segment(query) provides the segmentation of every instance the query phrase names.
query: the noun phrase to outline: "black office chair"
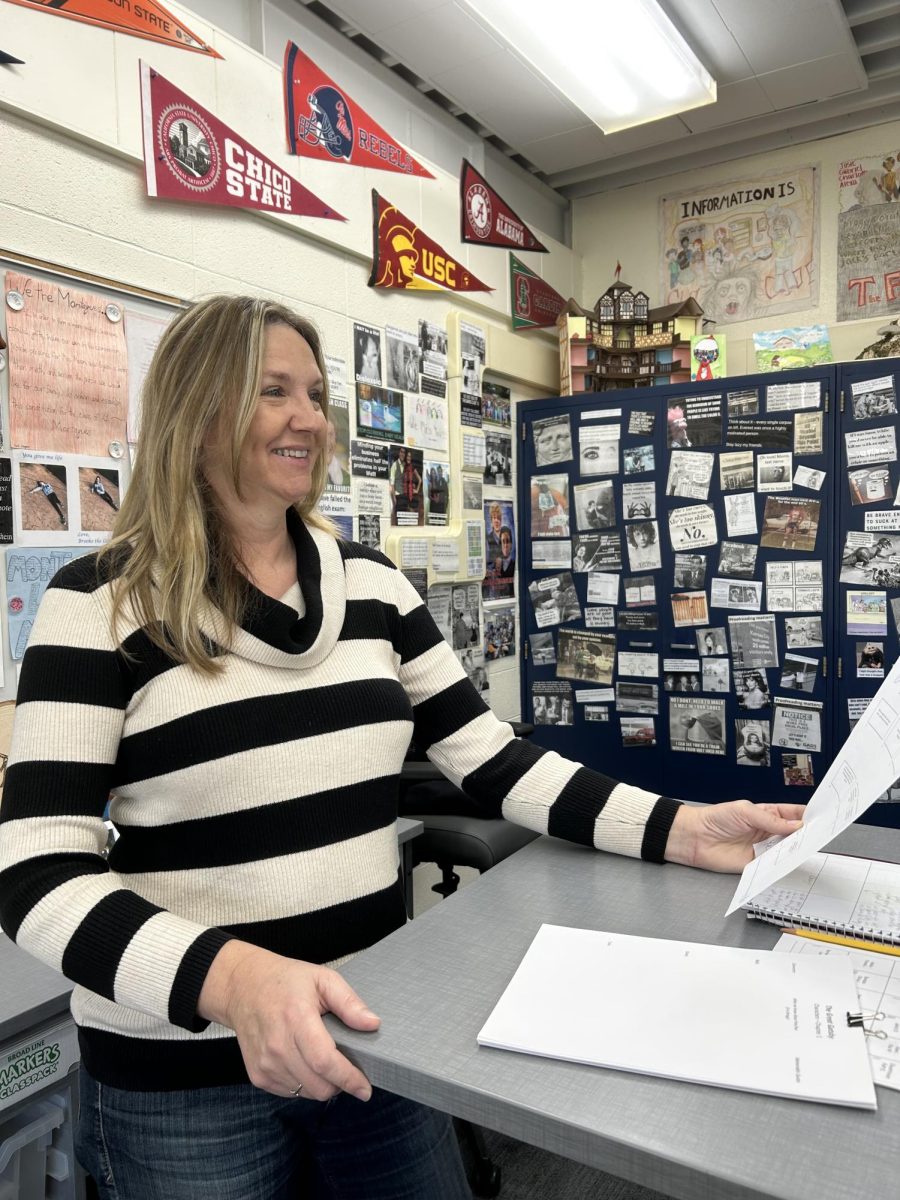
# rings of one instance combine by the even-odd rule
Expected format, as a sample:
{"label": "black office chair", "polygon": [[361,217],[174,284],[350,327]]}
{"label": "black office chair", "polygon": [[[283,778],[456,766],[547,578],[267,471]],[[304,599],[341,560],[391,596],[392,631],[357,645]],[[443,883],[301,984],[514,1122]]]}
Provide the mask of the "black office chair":
{"label": "black office chair", "polygon": [[[455,867],[470,866],[483,873],[540,835],[501,819],[479,816],[479,809],[463,792],[451,783],[421,754],[412,747],[400,778],[400,815],[422,821],[425,831],[412,841],[413,864],[434,862],[442,872],[442,880],[431,889],[446,898],[457,890],[460,879]],[[455,1123],[459,1139],[472,1161],[470,1184],[475,1195],[487,1198],[498,1197],[501,1186],[500,1168],[489,1159],[482,1130],[468,1121],[457,1119]],[[529,736],[533,731],[533,724],[510,722],[516,736]]]}

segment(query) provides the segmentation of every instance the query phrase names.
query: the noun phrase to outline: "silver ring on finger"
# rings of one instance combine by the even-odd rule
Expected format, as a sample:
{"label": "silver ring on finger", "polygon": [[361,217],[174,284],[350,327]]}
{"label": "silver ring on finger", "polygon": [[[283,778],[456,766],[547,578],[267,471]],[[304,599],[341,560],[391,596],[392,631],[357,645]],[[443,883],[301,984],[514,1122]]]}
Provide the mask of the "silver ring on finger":
{"label": "silver ring on finger", "polygon": [[302,1091],[303,1087],[302,1083],[298,1083],[296,1087],[291,1091],[290,1095],[295,1098],[299,1098]]}

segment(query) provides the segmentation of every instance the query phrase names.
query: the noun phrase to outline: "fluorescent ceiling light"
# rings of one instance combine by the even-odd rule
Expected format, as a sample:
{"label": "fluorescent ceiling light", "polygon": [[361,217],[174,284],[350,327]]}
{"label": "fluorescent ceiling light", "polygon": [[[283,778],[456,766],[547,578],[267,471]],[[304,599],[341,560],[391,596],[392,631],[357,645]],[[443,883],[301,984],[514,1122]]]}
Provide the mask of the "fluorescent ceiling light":
{"label": "fluorescent ceiling light", "polygon": [[530,68],[543,77],[607,134],[715,102],[717,85],[655,0],[563,0],[555,7],[542,0],[456,0]]}

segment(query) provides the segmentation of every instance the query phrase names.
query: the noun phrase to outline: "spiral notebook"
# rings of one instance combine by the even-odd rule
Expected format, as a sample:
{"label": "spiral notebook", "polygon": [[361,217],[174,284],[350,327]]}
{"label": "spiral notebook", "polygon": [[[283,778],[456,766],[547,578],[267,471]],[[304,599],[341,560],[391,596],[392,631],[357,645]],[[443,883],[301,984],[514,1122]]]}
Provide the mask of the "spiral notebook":
{"label": "spiral notebook", "polygon": [[869,941],[900,945],[900,864],[847,855],[816,853],[800,866],[742,906],[749,916],[785,927],[814,929]]}

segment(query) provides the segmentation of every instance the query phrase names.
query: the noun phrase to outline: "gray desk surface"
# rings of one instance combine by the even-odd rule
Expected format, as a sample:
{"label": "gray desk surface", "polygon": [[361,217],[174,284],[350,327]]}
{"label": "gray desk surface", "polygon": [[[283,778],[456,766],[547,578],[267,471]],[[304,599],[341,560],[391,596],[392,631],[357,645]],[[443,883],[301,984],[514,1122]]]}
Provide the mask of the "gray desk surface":
{"label": "gray desk surface", "polygon": [[[684,1200],[882,1200],[897,1195],[900,1158],[900,1093],[878,1087],[876,1113],[769,1097],[588,1067],[476,1046],[476,1035],[542,922],[747,947],[771,948],[779,935],[776,928],[738,914],[722,917],[737,879],[679,867],[644,864],[541,838],[342,968],[342,973],[383,1021],[379,1032],[363,1036],[328,1018],[339,1045],[362,1066],[373,1083]],[[900,833],[856,825],[831,847],[900,861]]]}
{"label": "gray desk surface", "polygon": [[0,1043],[5,1042],[51,1018],[68,1013],[69,999],[73,985],[61,975],[18,948],[4,935],[0,933]]}
{"label": "gray desk surface", "polygon": [[418,836],[423,832],[424,826],[423,821],[410,818],[399,817],[397,820],[397,830],[398,842],[401,846]]}

